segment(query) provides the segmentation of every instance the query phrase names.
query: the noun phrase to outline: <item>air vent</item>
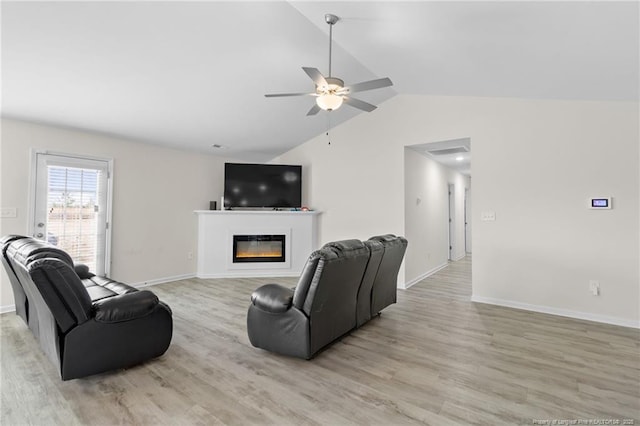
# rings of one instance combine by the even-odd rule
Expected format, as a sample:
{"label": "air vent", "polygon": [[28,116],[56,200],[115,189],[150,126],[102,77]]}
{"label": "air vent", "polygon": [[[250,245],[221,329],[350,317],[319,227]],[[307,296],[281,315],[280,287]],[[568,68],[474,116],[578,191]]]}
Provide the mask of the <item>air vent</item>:
{"label": "air vent", "polygon": [[465,153],[469,151],[469,149],[468,148],[464,146],[460,146],[460,147],[441,149],[427,150],[428,153],[435,156],[444,155],[449,155],[454,154]]}

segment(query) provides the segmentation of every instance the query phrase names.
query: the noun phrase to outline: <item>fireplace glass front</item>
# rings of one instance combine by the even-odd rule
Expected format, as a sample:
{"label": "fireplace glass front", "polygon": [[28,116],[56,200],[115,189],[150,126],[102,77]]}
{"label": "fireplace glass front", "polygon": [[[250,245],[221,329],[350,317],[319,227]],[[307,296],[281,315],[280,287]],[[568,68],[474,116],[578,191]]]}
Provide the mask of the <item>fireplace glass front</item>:
{"label": "fireplace glass front", "polygon": [[233,263],[252,262],[285,262],[285,235],[233,235]]}

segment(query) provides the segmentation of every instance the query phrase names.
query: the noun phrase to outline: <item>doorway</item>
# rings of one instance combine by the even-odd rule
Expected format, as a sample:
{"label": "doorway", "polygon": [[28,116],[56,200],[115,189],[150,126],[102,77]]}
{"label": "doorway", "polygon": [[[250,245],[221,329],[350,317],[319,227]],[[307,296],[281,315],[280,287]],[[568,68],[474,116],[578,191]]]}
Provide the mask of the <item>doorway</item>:
{"label": "doorway", "polygon": [[110,271],[110,236],[112,160],[81,157],[72,155],[41,152],[34,152],[32,172],[33,190],[30,228],[31,234],[36,238],[47,241],[67,252],[75,262],[86,264],[93,273],[100,276],[108,276]]}

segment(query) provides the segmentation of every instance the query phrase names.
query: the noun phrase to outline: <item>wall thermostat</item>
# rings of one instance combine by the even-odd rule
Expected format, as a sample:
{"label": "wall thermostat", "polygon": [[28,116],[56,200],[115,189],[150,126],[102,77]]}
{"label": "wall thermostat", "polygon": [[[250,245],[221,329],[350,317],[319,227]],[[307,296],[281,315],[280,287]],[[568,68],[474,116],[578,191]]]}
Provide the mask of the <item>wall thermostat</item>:
{"label": "wall thermostat", "polygon": [[612,201],[611,197],[593,197],[589,199],[589,208],[592,209],[611,209],[612,207]]}

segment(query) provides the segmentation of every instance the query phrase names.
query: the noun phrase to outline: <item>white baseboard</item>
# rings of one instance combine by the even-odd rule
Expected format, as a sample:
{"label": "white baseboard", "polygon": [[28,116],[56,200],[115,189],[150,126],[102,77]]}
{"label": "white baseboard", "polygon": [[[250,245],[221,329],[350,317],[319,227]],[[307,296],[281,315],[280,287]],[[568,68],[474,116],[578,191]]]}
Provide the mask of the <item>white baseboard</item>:
{"label": "white baseboard", "polygon": [[466,253],[456,258],[452,259],[452,261],[458,261],[464,259],[466,257]]}
{"label": "white baseboard", "polygon": [[151,286],[179,280],[195,278],[197,276],[194,274],[184,274],[180,275],[155,279],[141,282],[132,284],[128,284],[134,287],[139,288]]}
{"label": "white baseboard", "polygon": [[621,318],[568,310],[538,305],[534,305],[513,301],[472,295],[471,300],[472,302],[495,305],[536,312],[560,316],[609,324],[633,328],[640,328],[640,322]]}
{"label": "white baseboard", "polygon": [[448,262],[447,262],[436,267],[407,282],[404,285],[404,287],[398,287],[402,289],[407,289],[426,278],[432,275],[448,266]]}
{"label": "white baseboard", "polygon": [[11,312],[15,312],[15,306],[14,304],[12,305],[6,305],[0,306],[0,314],[8,313]]}

